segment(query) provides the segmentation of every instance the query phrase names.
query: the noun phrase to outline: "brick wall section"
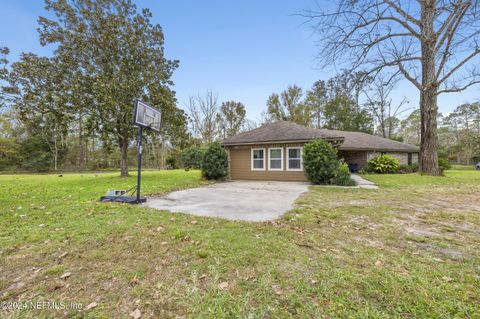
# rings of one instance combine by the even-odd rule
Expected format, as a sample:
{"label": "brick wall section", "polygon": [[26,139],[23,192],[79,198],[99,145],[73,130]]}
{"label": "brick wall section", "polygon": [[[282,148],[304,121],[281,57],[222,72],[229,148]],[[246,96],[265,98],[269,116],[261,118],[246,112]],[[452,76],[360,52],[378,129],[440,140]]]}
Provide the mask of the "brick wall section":
{"label": "brick wall section", "polygon": [[[337,152],[340,159],[344,159],[345,162],[349,164],[357,164],[359,170],[365,169],[369,161],[375,157],[381,155],[381,152],[369,151],[352,151],[345,150]],[[408,153],[404,152],[384,152],[387,154],[395,158],[403,165],[408,165]],[[412,164],[418,163],[418,153],[412,153]]]}
{"label": "brick wall section", "polygon": [[339,150],[338,155],[339,158],[344,160],[347,164],[357,164],[359,170],[363,169],[367,167],[367,152],[365,151],[340,151]]}
{"label": "brick wall section", "polygon": [[[395,158],[399,161],[401,165],[408,165],[408,153],[404,152],[385,152],[386,154]],[[368,160],[369,161],[375,157],[381,155],[381,152],[368,152],[367,156]],[[418,153],[412,153],[412,164],[417,164],[418,162]]]}

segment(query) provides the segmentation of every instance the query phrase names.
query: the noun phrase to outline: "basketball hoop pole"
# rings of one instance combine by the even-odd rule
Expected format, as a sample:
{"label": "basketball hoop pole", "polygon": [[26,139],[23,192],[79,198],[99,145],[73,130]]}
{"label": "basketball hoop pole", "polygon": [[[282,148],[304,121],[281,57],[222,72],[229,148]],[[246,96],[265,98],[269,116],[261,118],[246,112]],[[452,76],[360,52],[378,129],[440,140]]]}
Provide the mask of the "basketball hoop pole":
{"label": "basketball hoop pole", "polygon": [[137,203],[141,203],[140,193],[141,187],[141,169],[142,149],[142,140],[143,130],[142,126],[138,126],[138,149],[137,160],[138,164],[137,181],[137,189],[136,193],[137,197]]}

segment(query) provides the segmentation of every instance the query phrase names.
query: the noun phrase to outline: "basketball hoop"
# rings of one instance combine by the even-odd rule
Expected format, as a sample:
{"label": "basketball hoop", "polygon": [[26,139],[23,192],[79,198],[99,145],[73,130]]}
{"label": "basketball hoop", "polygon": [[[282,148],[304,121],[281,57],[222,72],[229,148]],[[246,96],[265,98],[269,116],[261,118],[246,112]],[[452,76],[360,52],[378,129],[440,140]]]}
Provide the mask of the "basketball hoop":
{"label": "basketball hoop", "polygon": [[[109,195],[101,197],[101,202],[120,202],[137,204],[146,202],[146,198],[140,196],[141,182],[141,168],[142,144],[143,128],[151,129],[157,132],[160,132],[161,124],[161,112],[158,110],[139,100],[135,100],[134,104],[133,119],[133,124],[138,126],[138,139],[137,143],[138,149],[137,153],[138,163],[137,185],[133,187],[129,190],[120,192],[119,195]],[[125,196],[128,192],[136,193],[136,196]]]}

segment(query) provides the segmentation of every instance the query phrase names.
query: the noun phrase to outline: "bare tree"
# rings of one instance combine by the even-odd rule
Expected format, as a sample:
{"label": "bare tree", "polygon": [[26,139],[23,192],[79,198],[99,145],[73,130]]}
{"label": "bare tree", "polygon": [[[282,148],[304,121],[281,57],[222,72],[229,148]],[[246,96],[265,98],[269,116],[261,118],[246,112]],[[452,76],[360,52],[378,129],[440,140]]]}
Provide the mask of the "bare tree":
{"label": "bare tree", "polygon": [[217,119],[218,115],[218,95],[211,91],[207,91],[204,96],[200,95],[190,97],[186,107],[189,118],[192,128],[193,134],[200,138],[203,143],[209,143],[214,141],[218,135],[218,123]]}
{"label": "bare tree", "polygon": [[480,54],[480,19],[477,11],[480,6],[477,1],[466,0],[338,0],[333,10],[331,5],[319,6],[317,11],[311,10],[305,13],[313,24],[315,32],[319,35],[320,56],[324,66],[343,64],[349,71],[362,70],[368,76],[374,76],[390,68],[394,68],[416,87],[420,93],[421,133],[420,171],[434,175],[440,174],[437,157],[437,115],[438,111],[437,100],[439,94],[460,91],[480,82],[480,68],[478,64],[478,58]]}
{"label": "bare tree", "polygon": [[371,90],[366,92],[367,105],[370,109],[371,113],[373,114],[377,129],[384,138],[393,138],[395,127],[399,125],[399,121],[398,117],[403,113],[410,109],[404,106],[410,102],[405,97],[399,102],[394,104],[390,95],[395,88],[398,81],[398,77],[386,76],[381,73],[371,84]]}

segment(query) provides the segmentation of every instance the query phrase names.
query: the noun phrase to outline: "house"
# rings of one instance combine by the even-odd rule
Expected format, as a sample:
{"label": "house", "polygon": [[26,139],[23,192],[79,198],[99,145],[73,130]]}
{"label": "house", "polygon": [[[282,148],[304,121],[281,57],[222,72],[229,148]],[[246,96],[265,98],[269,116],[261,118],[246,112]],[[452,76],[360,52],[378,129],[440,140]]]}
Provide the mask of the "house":
{"label": "house", "polygon": [[360,170],[366,167],[369,160],[381,154],[388,154],[398,159],[401,164],[411,164],[418,163],[418,147],[411,145],[364,133],[310,128],[286,121],[277,121],[223,140],[223,144],[229,152],[229,160],[230,178],[236,180],[267,180],[290,181],[306,181],[307,179],[303,171],[302,154],[304,144],[314,139],[320,138],[329,141],[338,148],[339,158],[343,158],[346,163],[352,168]]}

